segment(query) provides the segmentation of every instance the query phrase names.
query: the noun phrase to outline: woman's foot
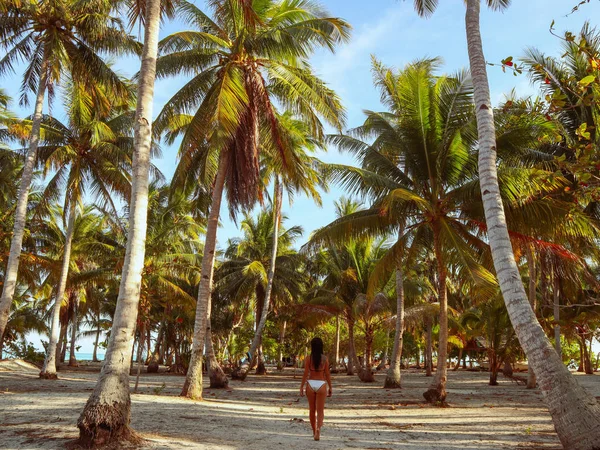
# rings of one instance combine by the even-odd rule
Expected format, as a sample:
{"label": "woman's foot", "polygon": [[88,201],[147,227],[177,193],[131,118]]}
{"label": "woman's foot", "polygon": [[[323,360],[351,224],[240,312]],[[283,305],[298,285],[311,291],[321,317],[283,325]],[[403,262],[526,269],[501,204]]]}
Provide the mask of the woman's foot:
{"label": "woman's foot", "polygon": [[320,439],[320,429],[317,429],[315,433],[314,434],[314,439],[315,441],[319,441]]}

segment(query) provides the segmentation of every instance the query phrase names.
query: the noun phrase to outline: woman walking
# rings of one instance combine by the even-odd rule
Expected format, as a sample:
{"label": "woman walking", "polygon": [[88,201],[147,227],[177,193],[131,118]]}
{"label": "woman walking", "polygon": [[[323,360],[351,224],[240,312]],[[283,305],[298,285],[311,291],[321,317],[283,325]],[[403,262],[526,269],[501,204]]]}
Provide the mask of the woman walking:
{"label": "woman walking", "polygon": [[323,354],[323,341],[317,337],[311,341],[311,355],[305,359],[304,373],[300,389],[300,395],[304,397],[305,389],[305,384],[307,384],[306,394],[308,399],[310,415],[310,421],[315,441],[320,440],[320,430],[323,424],[324,418],[324,413],[325,399],[332,396],[332,388],[330,372],[328,360]]}

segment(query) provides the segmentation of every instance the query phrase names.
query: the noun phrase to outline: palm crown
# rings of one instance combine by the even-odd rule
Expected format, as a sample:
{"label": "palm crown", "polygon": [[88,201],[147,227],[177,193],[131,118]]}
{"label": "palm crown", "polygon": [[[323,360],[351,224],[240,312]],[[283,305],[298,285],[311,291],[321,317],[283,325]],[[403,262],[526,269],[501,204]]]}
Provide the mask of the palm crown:
{"label": "palm crown", "polygon": [[310,133],[318,138],[323,136],[323,120],[339,129],[343,125],[344,116],[338,97],[311,70],[306,59],[316,47],[332,48],[335,44],[347,38],[349,26],[342,20],[330,17],[316,4],[303,0],[276,2],[269,0],[254,1],[250,7],[245,2],[227,2],[218,0],[210,2],[213,13],[213,19],[189,2],[180,2],[179,7],[182,18],[196,29],[172,34],[159,43],[162,54],[156,70],[160,77],[182,73],[192,76],[191,80],[168,101],[156,121],[157,131],[170,129],[170,138],[183,133],[181,148],[182,161],[195,161],[195,172],[205,182],[210,183],[214,178],[219,153],[227,159],[227,186],[230,210],[250,207],[260,195],[260,171],[259,150],[273,152],[273,160],[280,171],[292,171],[297,167],[274,103],[282,106],[308,125]]}

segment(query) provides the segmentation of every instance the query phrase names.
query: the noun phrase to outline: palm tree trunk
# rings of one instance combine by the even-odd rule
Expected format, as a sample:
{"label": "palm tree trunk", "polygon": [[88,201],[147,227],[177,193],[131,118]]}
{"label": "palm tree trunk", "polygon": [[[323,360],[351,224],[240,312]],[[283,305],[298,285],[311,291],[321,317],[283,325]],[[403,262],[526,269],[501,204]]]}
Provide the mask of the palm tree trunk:
{"label": "palm tree trunk", "polygon": [[562,361],[561,335],[561,330],[559,322],[560,318],[560,279],[556,276],[554,281],[553,296],[553,306],[554,324],[554,328],[555,348],[557,353]]}
{"label": "palm tree trunk", "polygon": [[458,371],[463,355],[463,347],[459,348],[459,353],[458,357],[457,362],[453,370],[454,371]]}
{"label": "palm tree trunk", "polygon": [[134,393],[138,393],[139,380],[141,372],[141,368],[143,364],[142,360],[142,356],[144,347],[144,336],[145,324],[141,323],[139,331],[138,347],[137,352],[137,364],[136,377],[134,389]]}
{"label": "palm tree trunk", "polygon": [[337,313],[336,318],[336,328],[335,349],[335,356],[334,369],[337,373],[338,364],[339,366],[340,352],[340,330],[341,326],[339,316]]}
{"label": "palm tree trunk", "polygon": [[100,314],[98,311],[97,318],[97,322],[96,327],[97,327],[94,345],[93,354],[93,362],[97,362],[98,360],[97,356],[97,352],[101,330],[100,327]]}
{"label": "palm tree trunk", "polygon": [[477,123],[479,138],[479,167],[480,181],[488,232],[488,236],[498,280],[513,327],[529,361],[533,366],[543,396],[547,403],[559,438],[564,448],[579,450],[597,449],[600,441],[600,407],[594,398],[577,383],[556,353],[531,309],[512,250],[499,188],[497,175],[494,119],[480,32],[480,0],[467,0],[466,27],[471,71],[473,79]]}
{"label": "palm tree trunk", "polygon": [[[270,307],[270,301],[274,279],[278,246],[279,230],[281,213],[282,195],[283,191],[278,176],[275,175],[273,205],[273,227],[272,250],[266,290],[261,314],[250,349],[250,358],[254,358],[262,337],[262,333],[266,324],[267,319]],[[253,362],[251,359],[249,367],[253,367]]]}
{"label": "palm tree trunk", "polygon": [[[347,349],[348,356],[347,375],[354,375],[354,370],[355,362],[357,359],[355,354],[354,341],[354,321],[352,317],[348,315],[347,319],[348,333],[348,351]],[[360,371],[360,367],[357,366],[356,369]]]}
{"label": "palm tree trunk", "polygon": [[433,322],[431,318],[427,316],[426,321],[426,338],[425,361],[425,368],[427,377],[432,376],[433,372],[433,365],[432,360],[433,352],[432,347],[433,345],[432,340],[433,326]]}
{"label": "palm tree trunk", "polygon": [[281,329],[279,341],[279,349],[278,364],[281,371],[285,366],[283,362],[283,352],[286,333],[287,324],[287,320],[284,320],[281,326]]}
{"label": "palm tree trunk", "polygon": [[384,388],[388,389],[401,387],[401,377],[400,366],[402,353],[404,324],[404,281],[402,264],[399,262],[396,269],[396,284],[397,302],[396,323],[394,343],[391,361],[384,384]]}
{"label": "palm tree trunk", "polygon": [[377,370],[381,370],[385,368],[387,364],[387,362],[389,358],[389,342],[390,332],[389,328],[386,327],[386,339],[384,351],[382,355],[381,359],[377,367]]}
{"label": "palm tree trunk", "polygon": [[60,312],[65,293],[70,263],[72,242],[73,238],[76,214],[76,204],[73,200],[70,205],[68,222],[63,252],[63,258],[59,282],[57,287],[53,309],[49,343],[44,364],[39,376],[44,379],[57,379],[56,368],[56,349],[59,342],[60,334]]}
{"label": "palm tree trunk", "polygon": [[589,349],[588,349],[586,340],[585,335],[583,332],[580,336],[581,340],[581,346],[583,353],[583,369],[584,373],[589,375],[593,375],[593,371],[591,361]]}
{"label": "palm tree trunk", "polygon": [[[532,309],[535,315],[536,307],[536,279],[537,275],[535,257],[532,246],[528,246],[526,254],[527,263],[529,271],[529,301]],[[536,388],[537,382],[533,367],[531,364],[528,364],[528,371],[527,388],[532,389]]]}
{"label": "palm tree trunk", "polygon": [[497,379],[498,369],[497,355],[496,351],[492,349],[490,352],[489,358],[490,364],[490,376],[489,385],[494,386],[498,385]]}
{"label": "palm tree trunk", "polygon": [[126,252],[112,330],[100,376],[95,388],[78,420],[80,432],[79,444],[86,447],[128,438],[130,429],[131,408],[129,385],[130,356],[138,310],[142,272],[144,264],[147,221],[149,169],[152,140],[152,116],[160,20],[160,0],[146,0],[144,45],[139,79],[135,125],[132,186],[128,235]]}
{"label": "palm tree trunk", "polygon": [[440,306],[439,315],[439,328],[438,351],[437,368],[436,373],[429,388],[423,395],[426,400],[431,403],[445,402],[446,396],[447,365],[448,329],[446,280],[447,276],[447,270],[443,258],[441,246],[440,225],[437,221],[432,223],[434,241],[434,248],[437,265],[438,277],[438,297]]}
{"label": "palm tree trunk", "polygon": [[79,299],[77,295],[73,294],[74,307],[73,308],[73,314],[71,328],[72,326],[71,333],[71,340],[70,351],[69,366],[77,366],[77,362],[75,354],[76,346],[76,339],[78,324],[78,319],[77,315],[78,313],[78,305]]}
{"label": "palm tree trunk", "polygon": [[210,383],[210,388],[215,388],[219,389],[228,387],[228,379],[218,362],[216,358],[212,340],[211,323],[211,316],[212,302],[209,302],[209,305],[207,313],[206,328],[205,343],[207,366]]}
{"label": "palm tree trunk", "polygon": [[196,311],[193,342],[190,363],[182,391],[180,395],[193,399],[202,399],[202,371],[203,349],[205,343],[206,323],[212,290],[216,243],[218,223],[228,161],[228,156],[223,149],[220,158],[219,167],[213,190],[211,208],[209,213],[201,272],[202,276],[200,281]]}
{"label": "palm tree trunk", "polygon": [[13,232],[6,269],[4,273],[4,282],[0,302],[0,342],[3,339],[16,287],[19,263],[25,229],[29,192],[33,176],[42,119],[43,106],[47,82],[47,63],[42,64],[31,129],[29,149],[27,153],[19,185],[14,219]]}
{"label": "palm tree trunk", "polygon": [[57,362],[64,363],[64,358],[65,358],[67,339],[66,337],[67,333],[67,328],[68,324],[61,324],[59,339],[58,343],[56,347],[56,355],[55,357]]}

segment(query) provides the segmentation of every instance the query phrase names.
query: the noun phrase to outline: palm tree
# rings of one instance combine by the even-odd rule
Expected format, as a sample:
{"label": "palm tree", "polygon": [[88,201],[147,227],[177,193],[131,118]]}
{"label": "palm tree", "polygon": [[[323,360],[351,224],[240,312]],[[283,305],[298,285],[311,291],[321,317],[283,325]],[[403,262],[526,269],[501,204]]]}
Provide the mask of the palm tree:
{"label": "palm tree", "polygon": [[265,1],[258,5],[247,2],[218,0],[210,3],[215,14],[213,19],[189,2],[182,1],[178,7],[183,18],[197,30],[174,33],[161,42],[162,55],[158,68],[159,74],[166,76],[182,73],[193,75],[192,79],[170,99],[157,119],[160,129],[174,130],[171,135],[182,133],[180,173],[188,174],[190,182],[212,185],[212,200],[210,208],[198,300],[193,349],[190,366],[181,396],[201,399],[202,387],[201,364],[213,277],[217,228],[223,191],[226,184],[231,214],[248,209],[261,197],[259,151],[275,151],[274,158],[280,171],[292,174],[296,167],[292,162],[295,157],[288,147],[273,101],[278,102],[309,125],[310,134],[318,139],[324,135],[320,117],[340,130],[344,117],[339,99],[310,69],[306,60],[315,48],[324,47],[333,51],[336,44],[347,39],[349,26],[340,19],[328,17],[320,6],[308,1],[287,2]]}
{"label": "palm tree", "polygon": [[[512,322],[520,342],[534,370],[549,407],[559,437],[565,448],[593,449],[600,440],[600,407],[593,397],[577,384],[555,352],[551,351],[551,345],[535,316],[520,278],[518,269],[511,246],[499,187],[496,164],[496,136],[486,63],[483,51],[479,21],[481,0],[467,0],[466,27],[470,66],[473,79],[476,112],[479,140],[479,167],[483,200],[491,250],[502,293]],[[431,14],[437,5],[437,0],[415,0],[415,7],[421,15]],[[488,7],[499,9],[509,6],[511,0],[487,0]]]}
{"label": "palm tree", "polygon": [[112,197],[115,193],[125,200],[130,192],[130,182],[128,174],[131,170],[131,156],[133,144],[132,133],[131,95],[120,100],[110,93],[97,88],[94,99],[82,84],[74,82],[67,85],[65,96],[65,104],[67,109],[68,123],[64,124],[54,118],[42,117],[43,137],[38,152],[38,159],[44,162],[44,175],[53,174],[44,190],[42,206],[57,199],[62,192],[66,193],[64,201],[65,220],[67,224],[61,273],[57,283],[55,301],[51,323],[50,341],[47,350],[47,356],[40,374],[42,378],[57,379],[55,357],[59,334],[59,318],[69,272],[73,235],[77,218],[77,205],[82,203],[88,190],[103,205],[109,205],[112,212],[117,213]]}
{"label": "palm tree", "polygon": [[[474,86],[475,105],[479,140],[479,167],[482,195],[488,229],[488,237],[499,282],[509,315],[520,342],[532,366],[550,410],[557,433],[564,447],[580,449],[595,449],[600,439],[600,404],[577,383],[557,355],[536,318],[527,297],[510,244],[498,182],[496,163],[496,139],[487,72],[480,31],[480,0],[468,0],[466,18],[467,39],[470,63]],[[490,5],[496,7],[508,6],[509,0],[490,1]]]}
{"label": "palm tree", "polygon": [[[473,157],[470,150],[473,140],[471,106],[471,86],[467,73],[460,73],[453,77],[434,77],[433,72],[437,64],[437,60],[422,60],[409,65],[398,73],[373,61],[374,78],[382,93],[382,101],[390,108],[390,112],[368,112],[364,125],[352,131],[352,136],[334,136],[330,139],[340,147],[355,153],[363,159],[363,169],[337,165],[329,166],[334,178],[355,191],[374,198],[372,208],[340,218],[314,235],[312,240],[319,242],[325,239],[342,239],[346,236],[357,237],[364,234],[377,235],[402,232],[374,275],[374,279],[388,279],[391,266],[397,271],[402,267],[399,257],[409,241],[415,241],[414,251],[420,245],[431,243],[437,266],[437,285],[440,308],[440,335],[438,353],[438,369],[426,397],[429,401],[445,401],[447,337],[447,303],[446,286],[449,267],[459,267],[458,276],[483,288],[494,285],[493,276],[480,265],[479,259],[487,246],[473,232],[473,225],[464,214],[467,205],[473,201],[473,188],[477,183]],[[397,285],[397,296],[402,296],[402,278]],[[375,140],[370,146],[359,138]]]}
{"label": "palm tree", "polygon": [[80,432],[79,442],[86,448],[101,442],[116,441],[126,438],[129,434],[130,412],[130,397],[128,381],[129,367],[140,295],[141,278],[144,263],[150,162],[152,143],[152,127],[154,90],[161,12],[171,14],[170,1],[147,0],[136,4],[138,8],[131,9],[130,18],[133,22],[140,17],[144,25],[144,41],[141,58],[141,68],[139,74],[135,120],[134,151],[132,165],[133,169],[127,244],[114,323],[100,377],[96,386],[78,420]]}
{"label": "palm tree", "polygon": [[[319,164],[318,160],[310,156],[309,152],[314,152],[318,142],[309,135],[309,129],[303,122],[293,119],[289,112],[278,117],[285,132],[284,137],[289,140],[288,147],[294,154],[294,163],[298,165],[294,179],[287,178],[285,173],[280,175],[277,170],[277,164],[268,157],[273,151],[263,153],[263,182],[266,186],[272,179],[273,185],[272,207],[274,228],[273,228],[271,256],[263,305],[249,353],[250,355],[249,368],[253,367],[256,351],[259,347],[271,304],[271,294],[273,286],[278,250],[279,228],[280,224],[284,189],[287,191],[290,202],[296,193],[303,193],[311,197],[320,207],[321,199],[316,187],[327,188],[315,167]],[[264,373],[264,365],[261,354],[259,351],[257,373]]]}
{"label": "palm tree", "polygon": [[29,139],[29,144],[19,185],[11,246],[0,303],[0,340],[3,335],[16,286],[19,261],[25,227],[28,199],[39,141],[44,99],[47,91],[52,94],[54,85],[67,73],[84,84],[92,92],[101,84],[117,95],[126,92],[126,87],[122,81],[98,55],[100,52],[114,54],[135,51],[137,47],[130,37],[123,30],[120,20],[112,16],[114,4],[100,0],[80,2],[70,0],[59,0],[51,2],[39,0],[6,0],[0,7],[2,18],[0,22],[0,46],[7,51],[0,61],[0,76],[13,72],[18,61],[25,61],[27,65],[23,77],[21,103],[27,106],[29,93],[35,91],[36,98]]}
{"label": "palm tree", "polygon": [[[319,229],[314,233],[305,249],[317,248],[313,260],[313,269],[323,278],[315,293],[308,298],[310,305],[319,310],[336,315],[341,314],[345,318],[348,329],[348,373],[352,374],[355,366],[361,380],[367,382],[374,381],[370,363],[371,348],[374,322],[383,310],[383,305],[388,302],[382,299],[375,288],[380,288],[388,281],[379,279],[375,287],[371,281],[373,269],[386,252],[385,240],[376,240],[370,237],[344,240],[323,239],[327,229]],[[357,321],[362,322],[365,336],[365,357],[361,365],[356,353],[354,333]],[[348,199],[342,199],[336,206],[338,217],[345,217],[354,214],[361,214],[360,205]],[[321,246],[317,247],[318,242]]]}
{"label": "palm tree", "polygon": [[[298,270],[302,263],[300,256],[293,249],[293,244],[302,234],[302,228],[297,226],[288,229],[282,228],[275,222],[275,215],[267,210],[261,210],[256,219],[248,215],[240,224],[244,234],[244,238],[231,240],[225,254],[226,259],[217,270],[216,279],[216,289],[223,295],[230,298],[255,298],[256,324],[255,339],[261,322],[265,315],[264,310],[268,288],[272,290],[273,303],[277,309],[283,305],[288,304],[301,295],[305,281],[302,273]],[[277,242],[272,239],[273,231],[277,229]],[[276,256],[273,262],[273,247],[276,247]],[[283,223],[287,219],[283,216],[277,220]],[[262,363],[261,357],[258,364]]]}

